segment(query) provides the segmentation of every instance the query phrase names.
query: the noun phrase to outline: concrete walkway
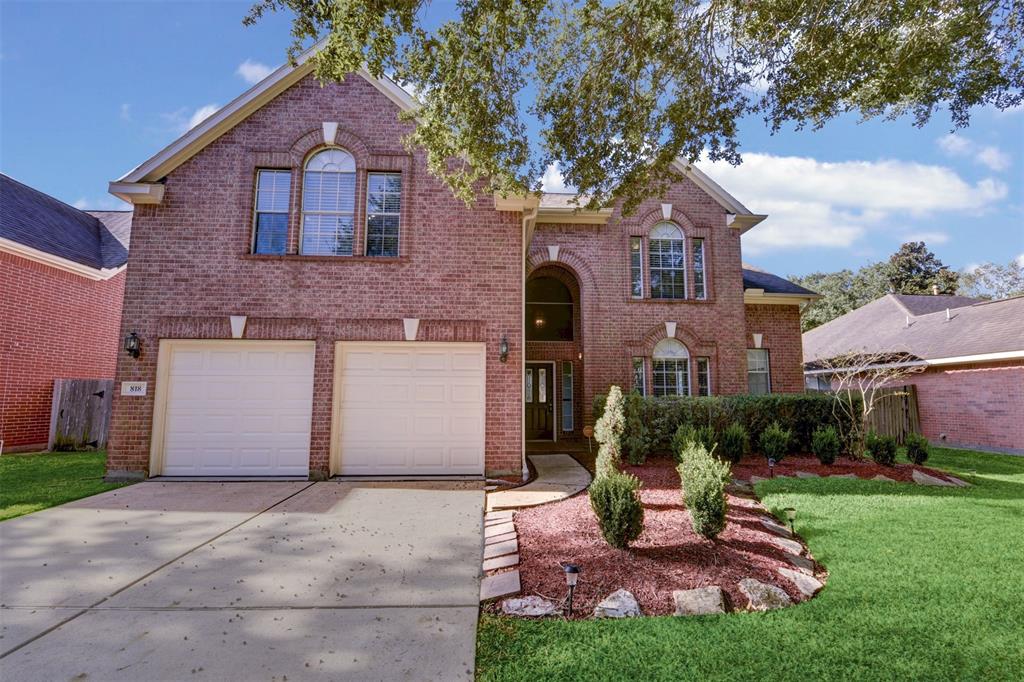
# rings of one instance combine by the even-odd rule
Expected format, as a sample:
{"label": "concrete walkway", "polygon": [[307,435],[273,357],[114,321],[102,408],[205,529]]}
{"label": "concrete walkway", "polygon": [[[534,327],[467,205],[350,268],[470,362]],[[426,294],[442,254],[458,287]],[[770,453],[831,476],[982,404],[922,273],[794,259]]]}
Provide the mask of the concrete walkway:
{"label": "concrete walkway", "polygon": [[0,679],[20,680],[91,679],[114,680],[333,679],[473,679],[480,577],[482,491],[448,484],[262,482],[256,483],[161,483],[149,481],[0,524]]}
{"label": "concrete walkway", "polygon": [[585,490],[591,482],[591,474],[572,457],[566,454],[528,455],[529,461],[538,474],[529,484],[506,490],[487,493],[487,511],[535,506],[564,499]]}

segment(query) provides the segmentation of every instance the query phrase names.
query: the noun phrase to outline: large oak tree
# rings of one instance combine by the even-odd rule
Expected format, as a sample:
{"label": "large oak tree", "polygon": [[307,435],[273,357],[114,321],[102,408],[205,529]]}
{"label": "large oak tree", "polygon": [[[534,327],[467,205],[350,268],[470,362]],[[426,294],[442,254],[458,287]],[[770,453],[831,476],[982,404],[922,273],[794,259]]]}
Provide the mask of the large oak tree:
{"label": "large oak tree", "polygon": [[[940,109],[947,109],[955,127],[968,125],[972,108],[985,105],[1003,109],[1020,105],[1024,80],[1024,1],[1013,0],[458,0],[451,20],[431,29],[424,20],[430,0],[259,0],[245,21],[256,22],[268,11],[288,10],[293,16],[292,58],[319,40],[325,47],[313,58],[320,79],[340,80],[363,64],[375,75],[390,75],[417,94],[422,103],[409,144],[426,148],[432,172],[444,179],[459,196],[469,200],[477,183],[506,194],[536,187],[543,168],[557,160],[566,180],[597,205],[621,198],[628,207],[676,178],[671,162],[679,156],[692,162],[703,156],[739,163],[738,121],[751,114],[763,116],[770,128],[820,126],[838,115],[852,112],[864,118],[906,116],[921,126]],[[526,122],[531,116],[540,123],[541,139],[529,140]]]}

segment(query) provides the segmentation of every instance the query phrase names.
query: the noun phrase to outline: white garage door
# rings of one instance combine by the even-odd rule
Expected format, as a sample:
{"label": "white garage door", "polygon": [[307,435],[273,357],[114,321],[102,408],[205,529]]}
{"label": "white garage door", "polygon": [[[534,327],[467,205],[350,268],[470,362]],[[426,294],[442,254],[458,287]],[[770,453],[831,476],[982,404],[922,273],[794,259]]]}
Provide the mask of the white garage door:
{"label": "white garage door", "polygon": [[340,462],[338,472],[343,475],[476,475],[484,472],[485,396],[485,344],[473,343],[366,343],[340,342],[336,354],[336,402],[338,413],[334,437]]}
{"label": "white garage door", "polygon": [[314,344],[310,342],[245,341],[241,342],[170,341],[169,357],[163,356],[168,361],[162,474],[179,476],[308,476],[314,361]]}

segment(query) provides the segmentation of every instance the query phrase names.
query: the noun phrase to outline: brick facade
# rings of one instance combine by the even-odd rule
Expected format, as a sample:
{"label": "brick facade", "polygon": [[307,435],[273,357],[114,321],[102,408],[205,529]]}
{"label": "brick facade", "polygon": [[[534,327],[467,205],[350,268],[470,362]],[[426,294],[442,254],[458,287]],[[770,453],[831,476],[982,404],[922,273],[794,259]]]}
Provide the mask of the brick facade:
{"label": "brick facade", "polygon": [[932,367],[921,373],[912,375],[902,383],[916,385],[922,432],[932,443],[963,446],[1024,451],[1024,367],[1019,360],[1008,362]]}
{"label": "brick facade", "polygon": [[799,307],[794,305],[746,305],[746,323],[748,347],[753,348],[752,334],[762,333],[762,348],[768,349],[771,392],[786,393],[801,392],[805,389],[802,365],[802,339]]}
{"label": "brick facade", "polygon": [[0,405],[0,435],[5,451],[43,449],[48,441],[53,383],[58,378],[113,379],[119,343],[119,329],[125,276],[123,272],[106,281],[96,281],[7,253],[0,253]]}
{"label": "brick facade", "polygon": [[[486,342],[486,472],[491,474],[520,472],[522,459],[523,274],[522,214],[494,210],[494,198],[483,195],[469,208],[428,173],[424,153],[406,151],[399,141],[410,125],[397,120],[397,106],[360,77],[324,86],[307,76],[167,175],[162,204],[137,206],[133,227],[131,261],[122,332],[137,331],[144,341],[140,359],[119,355],[117,379],[154,382],[160,338],[230,338],[228,315],[248,315],[246,338],[316,340],[310,471],[326,474],[329,464],[334,344],[340,340],[403,340],[402,317],[421,318],[419,340]],[[539,224],[527,255],[526,275],[547,273],[565,278],[575,295],[578,332],[572,342],[526,344],[525,359],[573,362],[574,384],[574,431],[559,435],[576,440],[590,417],[592,395],[614,383],[630,385],[632,356],[650,356],[654,345],[665,336],[665,321],[677,322],[675,336],[696,356],[710,358],[713,393],[745,393],[749,316],[743,301],[739,231],[726,225],[726,211],[692,182],[684,181],[627,217],[617,210],[607,225]],[[365,238],[366,171],[402,172],[402,234],[398,258],[298,256],[302,165],[309,154],[323,145],[322,121],[340,121],[336,142],[354,154],[357,168],[354,253],[361,253]],[[670,302],[630,298],[628,246],[630,236],[644,236],[662,217],[662,202],[674,204],[672,218],[690,238],[705,239],[709,299]],[[255,170],[262,167],[292,169],[289,255],[251,256]],[[148,470],[154,391],[145,397],[115,398],[108,461],[109,471]],[[788,339],[796,345],[779,356],[779,386],[800,391],[800,333],[797,306],[772,306],[784,314],[776,321],[768,310],[757,320],[780,351]],[[498,344],[506,334],[512,348],[506,363],[499,362]],[[558,362],[556,396],[563,395]],[[548,245],[560,247],[553,260]]]}

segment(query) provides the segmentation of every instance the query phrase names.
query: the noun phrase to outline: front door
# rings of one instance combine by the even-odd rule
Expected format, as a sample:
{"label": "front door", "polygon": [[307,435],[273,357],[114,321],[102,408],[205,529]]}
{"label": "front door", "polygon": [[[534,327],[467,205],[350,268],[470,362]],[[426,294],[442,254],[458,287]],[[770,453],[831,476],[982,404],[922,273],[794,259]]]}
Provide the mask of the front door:
{"label": "front door", "polygon": [[554,395],[553,366],[549,363],[527,363],[525,371],[525,385],[524,389],[525,403],[525,431],[527,440],[553,440],[554,434]]}

